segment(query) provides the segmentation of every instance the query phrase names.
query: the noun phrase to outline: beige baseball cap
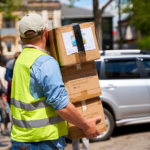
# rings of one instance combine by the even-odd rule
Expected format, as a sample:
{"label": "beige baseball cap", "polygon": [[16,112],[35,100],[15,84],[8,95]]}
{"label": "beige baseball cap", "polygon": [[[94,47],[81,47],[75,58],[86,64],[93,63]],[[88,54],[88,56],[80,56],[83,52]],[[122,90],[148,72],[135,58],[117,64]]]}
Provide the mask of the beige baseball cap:
{"label": "beige baseball cap", "polygon": [[[19,25],[19,30],[21,37],[26,38],[31,38],[35,37],[39,35],[44,31],[46,26],[45,25],[43,18],[38,14],[29,14],[25,16],[20,20]],[[26,36],[25,37],[25,32],[31,30],[35,31],[35,34],[34,35]]]}

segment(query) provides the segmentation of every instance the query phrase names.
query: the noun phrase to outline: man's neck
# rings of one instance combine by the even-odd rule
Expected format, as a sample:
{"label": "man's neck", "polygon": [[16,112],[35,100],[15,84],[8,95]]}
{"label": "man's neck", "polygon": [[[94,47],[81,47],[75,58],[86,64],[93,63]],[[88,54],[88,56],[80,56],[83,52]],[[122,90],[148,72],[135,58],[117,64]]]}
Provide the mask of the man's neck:
{"label": "man's neck", "polygon": [[33,45],[39,47],[41,49],[45,49],[45,45],[42,43],[38,43],[34,44],[34,43],[30,45]]}

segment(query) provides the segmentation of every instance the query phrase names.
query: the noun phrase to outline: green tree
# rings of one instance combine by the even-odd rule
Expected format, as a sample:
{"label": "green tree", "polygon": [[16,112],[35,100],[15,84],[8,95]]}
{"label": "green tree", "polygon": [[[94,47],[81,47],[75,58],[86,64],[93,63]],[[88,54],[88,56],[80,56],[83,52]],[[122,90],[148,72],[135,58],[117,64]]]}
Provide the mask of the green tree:
{"label": "green tree", "polygon": [[[9,18],[14,19],[19,18],[19,16],[14,14],[13,12],[19,10],[28,11],[28,8],[26,6],[22,5],[22,0],[0,0],[0,13],[2,13],[4,19],[5,18]],[[1,38],[0,36],[0,52],[2,53]]]}
{"label": "green tree", "polygon": [[138,46],[140,49],[144,49],[150,51],[150,13],[149,15],[150,1],[148,0],[129,0],[130,4],[130,6],[132,5],[132,7],[131,7],[127,6],[127,8],[123,11],[128,12],[129,12],[131,19],[130,24],[134,26],[136,30],[140,32],[140,36],[137,41],[138,45]]}
{"label": "green tree", "polygon": [[13,18],[14,19],[18,17],[18,16],[13,14],[13,11],[15,11],[19,9],[21,7],[23,7],[22,2],[22,0],[0,0],[0,13],[4,14],[3,15],[3,18]]}

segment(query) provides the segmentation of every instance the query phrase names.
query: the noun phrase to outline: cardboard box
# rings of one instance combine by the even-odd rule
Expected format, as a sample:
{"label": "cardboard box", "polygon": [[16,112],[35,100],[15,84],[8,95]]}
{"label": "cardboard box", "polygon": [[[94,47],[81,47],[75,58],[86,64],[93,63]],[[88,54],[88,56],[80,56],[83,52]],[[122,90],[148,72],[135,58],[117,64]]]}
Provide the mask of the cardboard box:
{"label": "cardboard box", "polygon": [[83,63],[81,64],[77,64],[72,66],[61,68],[61,71],[66,90],[67,90],[69,98],[71,102],[75,102],[91,98],[99,96],[102,94],[100,87],[99,80],[97,73],[97,72],[94,60],[90,62]]}
{"label": "cardboard box", "polygon": [[[69,25],[65,26],[55,29],[49,31],[49,41],[48,39],[49,46],[49,50],[47,49],[49,51],[50,51],[52,57],[53,57],[58,61],[60,66],[67,66],[85,62],[95,60],[100,58],[99,48],[98,46],[96,37],[95,32],[95,27],[93,22],[88,22],[90,23],[85,23],[79,24],[80,28],[79,30],[81,35],[81,38],[80,38],[77,35],[78,38],[77,40],[76,37],[75,39],[76,33],[74,33],[74,30],[72,25]],[[83,46],[85,50],[85,53],[82,53],[79,48],[78,45],[79,47],[81,41],[83,41]],[[80,41],[78,42],[77,43],[78,39],[81,39]]]}
{"label": "cardboard box", "polygon": [[[81,115],[87,119],[91,119],[96,117],[101,116],[101,120],[97,125],[97,127],[100,133],[107,131],[107,126],[106,126],[104,113],[102,103],[99,97],[95,97],[97,98],[93,98],[85,101],[73,103],[74,105],[77,109]],[[68,125],[69,135],[66,137],[73,140],[78,139],[85,137],[84,133],[83,133],[82,129],[81,129],[74,125],[70,123],[68,123]]]}

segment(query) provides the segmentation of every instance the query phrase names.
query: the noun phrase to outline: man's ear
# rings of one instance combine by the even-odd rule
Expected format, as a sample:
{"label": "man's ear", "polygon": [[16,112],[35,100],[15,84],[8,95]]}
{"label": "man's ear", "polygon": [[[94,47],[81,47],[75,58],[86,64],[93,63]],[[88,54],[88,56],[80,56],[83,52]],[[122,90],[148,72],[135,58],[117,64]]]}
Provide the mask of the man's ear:
{"label": "man's ear", "polygon": [[21,41],[23,42],[21,35],[20,37]]}
{"label": "man's ear", "polygon": [[45,28],[44,33],[46,37],[47,39],[48,37],[48,33],[47,28]]}

